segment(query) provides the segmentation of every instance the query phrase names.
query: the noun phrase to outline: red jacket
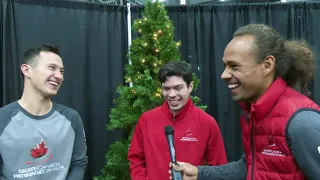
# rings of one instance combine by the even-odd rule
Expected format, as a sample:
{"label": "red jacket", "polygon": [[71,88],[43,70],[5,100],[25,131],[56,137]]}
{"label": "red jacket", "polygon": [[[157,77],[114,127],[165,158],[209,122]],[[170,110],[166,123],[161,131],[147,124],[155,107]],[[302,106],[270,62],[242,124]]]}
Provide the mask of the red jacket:
{"label": "red jacket", "polygon": [[227,163],[226,155],[223,140],[218,126],[214,118],[195,106],[194,105],[190,98],[181,112],[174,116],[171,113],[166,102],[161,106],[144,113],[140,118],[136,126],[129,149],[128,158],[130,162],[130,171],[132,180],[168,180],[169,176],[168,172],[169,168],[169,164],[171,160],[168,143],[164,131],[164,126],[171,125],[174,129],[174,144],[176,152],[176,157],[177,161],[189,162],[194,165],[203,165],[205,160],[210,165],[219,165]]}
{"label": "red jacket", "polygon": [[243,136],[243,141],[248,171],[247,176],[247,180],[301,180],[305,179],[302,172],[298,166],[292,153],[287,143],[286,134],[286,127],[287,123],[297,110],[304,108],[312,108],[320,110],[319,106],[303,95],[286,85],[285,81],[280,78],[278,78],[268,89],[263,96],[258,99],[256,103],[252,104],[247,114],[247,118],[243,117],[241,121]]}

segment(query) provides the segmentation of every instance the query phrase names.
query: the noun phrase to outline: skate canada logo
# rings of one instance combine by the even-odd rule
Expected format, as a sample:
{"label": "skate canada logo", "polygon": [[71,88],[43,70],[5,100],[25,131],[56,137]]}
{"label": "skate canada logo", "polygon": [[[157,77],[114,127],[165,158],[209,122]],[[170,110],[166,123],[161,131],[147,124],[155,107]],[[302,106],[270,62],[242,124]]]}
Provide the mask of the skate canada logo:
{"label": "skate canada logo", "polygon": [[194,138],[190,128],[186,131],[186,132],[184,136],[180,138],[180,141],[191,141],[195,142],[199,140],[195,137]]}
{"label": "skate canada logo", "polygon": [[261,154],[269,156],[284,157],[286,156],[279,148],[276,143],[272,135],[269,137],[268,138],[268,143],[264,146],[266,147],[262,150]]}
{"label": "skate canada logo", "polygon": [[58,162],[52,163],[46,163],[51,160],[53,155],[50,153],[49,149],[46,145],[44,140],[42,139],[40,143],[30,150],[30,155],[32,158],[32,160],[26,162],[27,167],[22,169],[19,169],[16,174],[13,174],[13,178],[18,178],[16,179],[22,178],[26,178],[38,175],[49,173],[55,171],[59,171],[63,169],[65,167]]}

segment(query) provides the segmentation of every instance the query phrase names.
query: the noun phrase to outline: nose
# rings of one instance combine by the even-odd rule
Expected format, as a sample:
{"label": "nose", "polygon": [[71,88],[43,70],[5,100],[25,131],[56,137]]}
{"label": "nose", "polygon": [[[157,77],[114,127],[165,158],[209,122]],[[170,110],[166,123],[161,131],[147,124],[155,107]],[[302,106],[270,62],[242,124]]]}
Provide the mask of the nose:
{"label": "nose", "polygon": [[168,95],[170,97],[172,97],[176,96],[176,91],[171,89]]}
{"label": "nose", "polygon": [[226,80],[227,82],[227,80],[232,78],[232,77],[231,73],[226,69],[228,68],[225,68],[221,75],[221,79]]}
{"label": "nose", "polygon": [[60,80],[63,79],[63,74],[59,71],[55,71],[54,75],[55,77],[56,78]]}

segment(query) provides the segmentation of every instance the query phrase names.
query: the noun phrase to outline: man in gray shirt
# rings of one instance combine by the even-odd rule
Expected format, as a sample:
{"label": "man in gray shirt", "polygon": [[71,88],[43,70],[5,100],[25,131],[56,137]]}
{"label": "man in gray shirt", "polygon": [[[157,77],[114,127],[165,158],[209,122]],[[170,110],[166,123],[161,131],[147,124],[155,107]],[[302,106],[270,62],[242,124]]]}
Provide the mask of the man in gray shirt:
{"label": "man in gray shirt", "polygon": [[320,180],[320,107],[314,102],[293,88],[299,83],[305,92],[308,83],[314,72],[314,63],[315,59],[311,48],[305,42],[285,40],[276,30],[263,24],[250,24],[238,29],[224,51],[223,61],[225,69],[220,77],[228,83],[233,99],[239,103],[243,112],[241,120],[242,137],[245,154],[237,161],[221,166],[194,166],[188,163],[178,162],[179,166],[172,165],[178,171],[182,171],[184,180],[270,180],[302,180],[306,179],[315,180]]}
{"label": "man in gray shirt", "polygon": [[7,180],[21,179],[26,180],[82,180],[88,162],[86,154],[87,149],[82,121],[78,113],[74,110],[68,107],[52,102],[51,97],[56,95],[63,81],[64,68],[62,59],[59,55],[59,51],[56,46],[46,45],[43,45],[27,50],[24,55],[24,62],[21,66],[21,70],[24,77],[24,88],[22,96],[19,100],[0,108],[0,180]]}

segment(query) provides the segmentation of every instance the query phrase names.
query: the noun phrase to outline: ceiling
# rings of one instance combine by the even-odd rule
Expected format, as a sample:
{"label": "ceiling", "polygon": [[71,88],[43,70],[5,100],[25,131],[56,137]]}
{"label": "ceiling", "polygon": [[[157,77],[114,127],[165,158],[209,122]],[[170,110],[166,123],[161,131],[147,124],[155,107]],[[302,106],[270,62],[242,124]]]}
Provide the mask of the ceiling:
{"label": "ceiling", "polygon": [[[235,3],[254,3],[273,2],[282,2],[303,1],[320,1],[320,0],[185,0],[186,2],[186,4],[216,4]],[[123,4],[130,3],[133,5],[141,5],[145,4],[146,0],[76,0],[79,1],[88,1],[101,3],[114,4]],[[178,5],[180,4],[180,0],[160,0],[163,1],[165,4],[170,5]]]}

